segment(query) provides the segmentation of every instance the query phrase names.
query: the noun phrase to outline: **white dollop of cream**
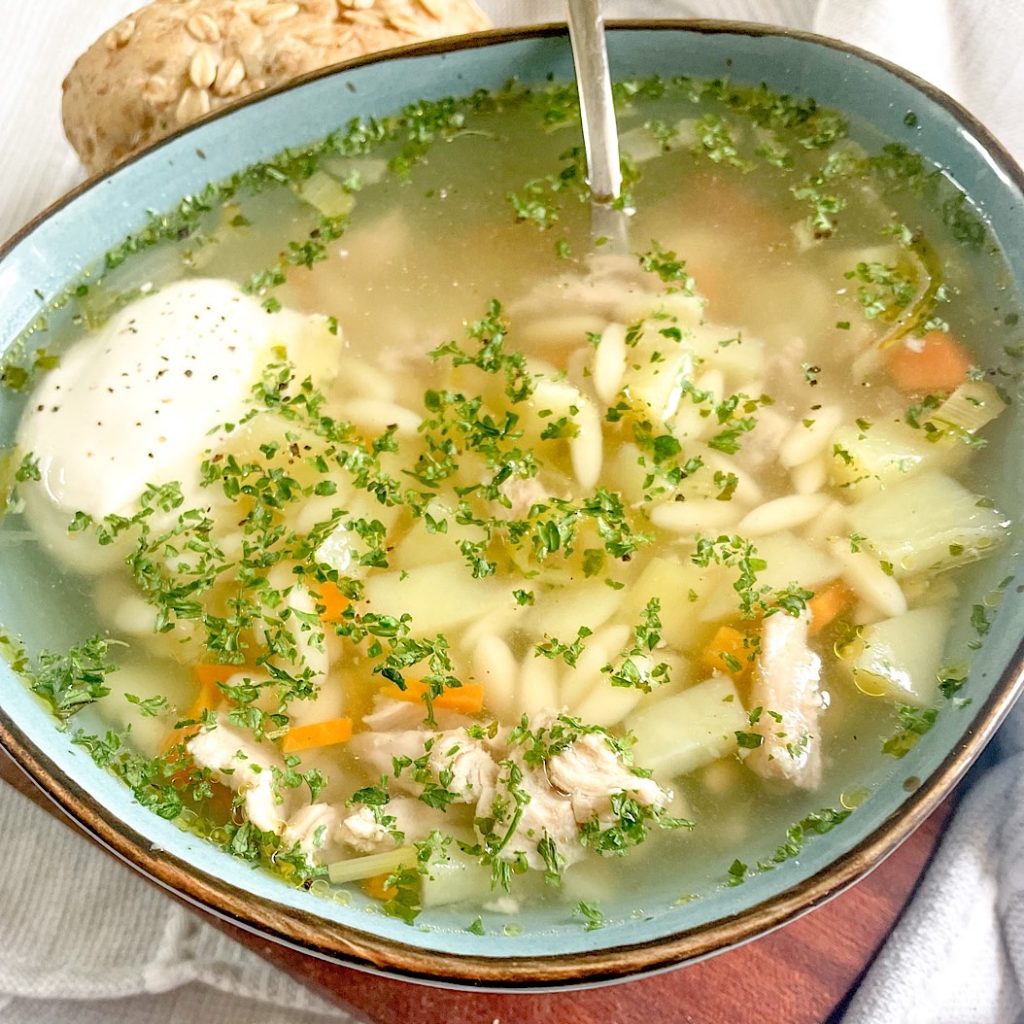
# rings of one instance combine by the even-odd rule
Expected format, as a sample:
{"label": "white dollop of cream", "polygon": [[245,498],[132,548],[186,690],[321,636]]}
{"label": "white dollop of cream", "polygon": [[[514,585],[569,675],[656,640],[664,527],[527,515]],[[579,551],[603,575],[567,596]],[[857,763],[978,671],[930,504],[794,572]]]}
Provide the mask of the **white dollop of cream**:
{"label": "white dollop of cream", "polygon": [[211,432],[244,416],[253,385],[279,345],[306,373],[310,362],[336,367],[338,357],[324,359],[323,346],[340,347],[340,339],[328,334],[326,320],[286,310],[271,314],[231,282],[213,279],[182,280],[121,310],[98,331],[75,344],[37,388],[21,421],[17,441],[19,450],[37,459],[41,480],[25,492],[30,517],[55,554],[79,568],[94,571],[107,562],[89,538],[82,545],[66,533],[67,523],[78,510],[98,519],[111,514],[130,514],[147,485],[179,481],[187,500],[199,501],[199,469],[203,454],[221,443]]}

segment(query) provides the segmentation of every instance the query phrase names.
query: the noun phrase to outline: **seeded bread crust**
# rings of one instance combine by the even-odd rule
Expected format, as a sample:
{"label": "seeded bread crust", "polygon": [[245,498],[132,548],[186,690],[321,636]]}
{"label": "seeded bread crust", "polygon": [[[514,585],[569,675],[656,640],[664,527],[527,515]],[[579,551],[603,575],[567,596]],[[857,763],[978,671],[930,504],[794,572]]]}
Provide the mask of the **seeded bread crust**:
{"label": "seeded bread crust", "polygon": [[76,62],[63,83],[63,123],[67,137],[90,172],[108,170],[139,149],[206,114],[258,91],[324,66],[372,52],[425,39],[488,29],[488,19],[471,0],[155,0],[106,31]]}

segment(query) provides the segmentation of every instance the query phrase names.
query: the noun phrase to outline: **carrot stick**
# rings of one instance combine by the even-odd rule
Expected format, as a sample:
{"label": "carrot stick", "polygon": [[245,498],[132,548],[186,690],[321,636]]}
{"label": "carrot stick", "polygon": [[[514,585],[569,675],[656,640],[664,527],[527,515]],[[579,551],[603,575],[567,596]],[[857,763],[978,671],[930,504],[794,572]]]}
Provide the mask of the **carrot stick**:
{"label": "carrot stick", "polygon": [[219,683],[225,683],[235,675],[249,670],[240,665],[216,664],[205,663],[192,665],[192,674],[201,687],[215,687]]}
{"label": "carrot stick", "polygon": [[395,896],[397,891],[395,887],[386,885],[386,881],[391,875],[386,873],[369,877],[362,882],[362,887],[367,896],[381,902],[385,902]]}
{"label": "carrot stick", "polygon": [[[206,711],[214,710],[224,698],[217,684],[225,681],[244,669],[239,666],[212,664],[192,665],[193,674],[197,680],[198,688],[192,704],[183,719],[198,722]],[[189,739],[198,732],[199,726],[196,724],[171,730],[164,739],[161,752],[165,752],[174,746]]]}
{"label": "carrot stick", "polygon": [[890,349],[887,354],[887,368],[892,379],[904,392],[915,392],[952,391],[965,380],[972,363],[971,355],[964,346],[949,333],[936,330],[927,333],[921,337],[908,339]]}
{"label": "carrot stick", "polygon": [[291,728],[282,740],[282,753],[291,754],[310,749],[338,744],[346,741],[352,737],[352,720],[346,716],[309,725]]}
{"label": "carrot stick", "polygon": [[749,673],[752,666],[753,643],[750,635],[731,626],[722,625],[717,630],[702,655],[701,663],[706,672],[728,675],[737,680],[745,678]]}
{"label": "carrot stick", "polygon": [[[451,710],[465,714],[475,714],[482,711],[484,703],[484,693],[482,684],[463,684],[462,686],[447,689],[432,701],[434,708]],[[421,702],[428,689],[427,684],[417,681],[408,681],[404,691],[396,686],[388,686],[381,689],[381,694],[390,699],[411,702]]]}
{"label": "carrot stick", "polygon": [[317,604],[324,609],[320,614],[321,620],[326,623],[334,623],[340,621],[345,610],[350,602],[341,592],[337,585],[330,581],[326,581],[321,586]]}
{"label": "carrot stick", "polygon": [[817,635],[854,603],[855,593],[841,580],[835,580],[816,593],[808,602],[807,606],[811,616],[809,632],[812,636]]}

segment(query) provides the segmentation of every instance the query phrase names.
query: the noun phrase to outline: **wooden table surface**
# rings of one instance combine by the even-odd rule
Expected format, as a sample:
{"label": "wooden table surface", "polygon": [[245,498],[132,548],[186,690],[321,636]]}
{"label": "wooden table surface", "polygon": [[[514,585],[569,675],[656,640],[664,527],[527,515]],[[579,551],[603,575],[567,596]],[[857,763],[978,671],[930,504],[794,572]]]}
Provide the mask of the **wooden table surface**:
{"label": "wooden table surface", "polygon": [[[372,1024],[651,1024],[740,1024],[755,1020],[760,1024],[821,1024],[837,1017],[912,893],[951,812],[952,802],[947,800],[917,832],[871,874],[835,899],[768,935],[717,957],[651,978],[582,992],[529,995],[499,995],[466,991],[455,992],[374,977],[293,952],[206,917],[254,951]],[[0,778],[55,814],[56,810],[0,749]]]}

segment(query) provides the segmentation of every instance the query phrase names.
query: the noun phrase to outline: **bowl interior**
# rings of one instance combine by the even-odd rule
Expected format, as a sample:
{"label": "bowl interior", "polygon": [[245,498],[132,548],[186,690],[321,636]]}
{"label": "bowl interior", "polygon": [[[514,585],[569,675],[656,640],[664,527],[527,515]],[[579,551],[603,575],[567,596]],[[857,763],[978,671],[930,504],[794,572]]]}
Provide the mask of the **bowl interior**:
{"label": "bowl interior", "polygon": [[[122,853],[157,877],[277,935],[311,943],[329,955],[365,957],[399,970],[411,946],[423,951],[498,959],[558,957],[631,946],[640,948],[616,965],[578,960],[575,971],[631,973],[659,963],[658,944],[675,936],[674,956],[706,950],[701,938],[677,940],[715,922],[741,918],[712,945],[738,939],[783,917],[856,875],[912,821],[920,820],[967,765],[1006,708],[1024,628],[1024,601],[1009,587],[986,645],[971,656],[970,705],[944,710],[930,734],[902,761],[878,758],[869,782],[874,794],[838,829],[809,843],[801,855],[734,888],[723,884],[727,863],[707,867],[701,899],[683,901],[703,871],[666,870],[603,906],[606,927],[587,933],[567,912],[525,907],[515,919],[484,913],[485,938],[465,930],[474,915],[463,909],[431,911],[416,928],[385,917],[357,893],[348,906],[298,890],[249,867],[134,804],[126,790],[58,732],[45,709],[3,665],[0,725],[7,739],[38,758],[37,768],[76,802],[99,815],[90,824]],[[282,149],[312,141],[355,117],[387,114],[413,100],[499,87],[513,77],[529,83],[572,76],[567,38],[559,30],[505,37],[497,34],[446,52],[421,52],[365,63],[278,92],[177,136],[88,187],[11,242],[0,264],[0,345],[6,350],[52,297],[144,221],[146,210],[172,209],[182,197]],[[816,98],[923,152],[971,195],[1013,267],[1012,292],[1024,288],[1024,202],[1013,166],[949,106],[894,72],[851,51],[803,38],[740,27],[679,26],[622,27],[610,32],[611,59],[615,75],[722,77]],[[24,637],[30,648],[58,645],[76,634],[74,619],[33,570],[33,554],[16,546],[0,548],[0,624]],[[1023,427],[1019,402],[1000,420],[998,434],[984,454],[993,497],[1002,509],[1023,506],[1020,447],[1005,443]],[[1010,555],[981,566],[968,578],[966,604],[983,601],[1009,572]],[[446,958],[416,970],[457,979],[479,977],[477,968]],[[5,442],[12,438],[21,404],[5,395],[0,402],[0,431]],[[531,961],[499,984],[549,981],[543,966]],[[752,845],[751,858],[769,855],[784,837],[766,834]],[[958,652],[971,637],[964,615],[949,647]],[[363,936],[395,950],[394,956],[359,949]],[[1001,351],[980,353],[990,364],[1005,361]],[[1011,293],[1001,315],[1017,310],[1016,298]],[[917,116],[913,128],[904,121],[910,110]],[[904,825],[892,826],[902,807]]]}

